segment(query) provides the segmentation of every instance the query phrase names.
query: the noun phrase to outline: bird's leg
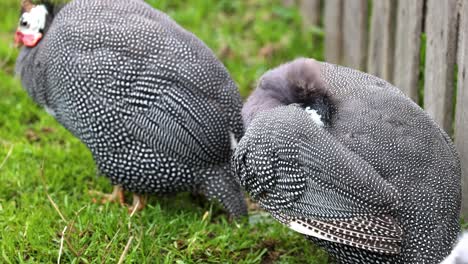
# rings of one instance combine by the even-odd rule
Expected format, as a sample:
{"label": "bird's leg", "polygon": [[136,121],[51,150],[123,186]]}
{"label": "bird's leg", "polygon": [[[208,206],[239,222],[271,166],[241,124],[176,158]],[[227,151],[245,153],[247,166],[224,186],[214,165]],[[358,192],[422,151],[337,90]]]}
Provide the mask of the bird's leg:
{"label": "bird's leg", "polygon": [[146,195],[134,194],[133,195],[133,200],[132,205],[128,207],[128,209],[129,213],[133,214],[134,212],[143,210],[144,209],[146,205],[147,199]]}
{"label": "bird's leg", "polygon": [[124,205],[125,205],[124,195],[124,191],[122,186],[118,185],[115,185],[111,194],[107,194],[99,192],[92,191],[91,193],[98,196],[102,197],[101,199],[101,203],[115,202],[119,202],[119,204]]}
{"label": "bird's leg", "polygon": [[[143,210],[145,208],[147,200],[147,196],[138,194],[133,194],[133,200],[132,205],[128,206],[125,202],[124,192],[123,187],[119,185],[115,185],[112,193],[110,194],[105,194],[100,192],[92,191],[90,193],[101,197],[101,203],[116,202],[120,203],[119,204],[127,207],[129,212],[133,214],[134,212]],[[93,202],[97,202],[95,198]]]}

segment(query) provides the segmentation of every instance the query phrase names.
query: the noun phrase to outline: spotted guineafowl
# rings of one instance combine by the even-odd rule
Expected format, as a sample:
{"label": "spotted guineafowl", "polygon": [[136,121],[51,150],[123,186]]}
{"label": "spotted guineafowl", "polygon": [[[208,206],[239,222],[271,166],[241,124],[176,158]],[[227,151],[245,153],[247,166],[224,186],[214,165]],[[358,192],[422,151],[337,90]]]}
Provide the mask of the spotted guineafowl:
{"label": "spotted guineafowl", "polygon": [[244,125],[248,128],[233,156],[233,167],[246,191],[267,211],[276,219],[293,230],[297,231],[325,249],[340,263],[439,263],[447,256],[456,240],[460,228],[459,219],[461,196],[460,184],[461,172],[458,155],[450,139],[423,110],[402,94],[397,88],[378,78],[355,70],[309,59],[298,59],[270,71],[265,74],[243,108]]}
{"label": "spotted guineafowl", "polygon": [[240,186],[235,179],[230,168],[230,158],[233,149],[243,134],[243,127],[241,113],[242,102],[236,86],[226,69],[207,46],[192,34],[185,30],[163,13],[156,10],[141,0],[76,0],[61,6],[54,6],[50,4],[34,4],[28,0],[22,2],[22,14],[16,36],[16,42],[23,47],[17,60],[17,73],[29,95],[86,145],[90,150],[100,172],[108,177],[115,187],[112,200],[121,194],[121,188],[135,193],[134,204],[141,194],[154,193],[170,193],[188,191],[205,194],[209,199],[218,199],[232,216],[245,215],[247,211]]}

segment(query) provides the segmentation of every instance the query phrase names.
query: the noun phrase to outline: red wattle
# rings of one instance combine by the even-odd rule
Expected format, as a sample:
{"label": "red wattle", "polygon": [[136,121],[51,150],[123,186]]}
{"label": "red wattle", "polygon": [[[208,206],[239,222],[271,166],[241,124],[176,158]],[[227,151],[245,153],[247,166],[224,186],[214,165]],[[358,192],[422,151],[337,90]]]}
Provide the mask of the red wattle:
{"label": "red wattle", "polygon": [[15,36],[15,40],[14,40],[16,45],[19,46],[20,46],[24,43],[22,41],[23,35],[24,34],[19,31],[16,31]]}
{"label": "red wattle", "polygon": [[17,31],[15,35],[15,44],[21,46],[19,45],[23,45],[27,47],[35,47],[40,40],[41,40],[43,35],[41,33],[31,34],[25,34],[19,31]]}

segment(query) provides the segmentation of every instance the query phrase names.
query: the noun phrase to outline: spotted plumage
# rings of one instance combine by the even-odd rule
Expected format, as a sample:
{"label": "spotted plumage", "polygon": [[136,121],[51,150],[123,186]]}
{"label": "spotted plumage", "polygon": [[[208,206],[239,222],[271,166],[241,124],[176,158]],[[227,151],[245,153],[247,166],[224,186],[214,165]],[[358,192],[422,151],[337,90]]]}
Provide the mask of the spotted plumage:
{"label": "spotted plumage", "polygon": [[46,26],[37,33],[27,31],[20,26],[16,41],[41,40],[33,47],[23,47],[17,61],[17,71],[27,92],[39,104],[44,107],[65,127],[84,142],[91,151],[101,173],[109,177],[113,185],[121,185],[127,190],[137,193],[167,193],[185,191],[201,192],[212,198],[219,200],[233,216],[246,215],[246,208],[240,188],[232,174],[229,161],[233,145],[242,137],[243,129],[240,111],[242,104],[237,88],[226,69],[209,48],[192,34],[182,28],[166,15],[140,0],[75,0],[61,7],[49,7]]}
{"label": "spotted plumage", "polygon": [[233,166],[244,188],[260,205],[281,223],[302,234],[325,249],[341,263],[438,263],[448,255],[456,239],[459,228],[459,216],[461,196],[460,185],[461,172],[458,156],[450,139],[426,113],[392,85],[376,77],[351,69],[308,59],[298,59],[268,72],[262,77],[257,88],[249,98],[243,109],[243,117],[247,130],[233,157]]}

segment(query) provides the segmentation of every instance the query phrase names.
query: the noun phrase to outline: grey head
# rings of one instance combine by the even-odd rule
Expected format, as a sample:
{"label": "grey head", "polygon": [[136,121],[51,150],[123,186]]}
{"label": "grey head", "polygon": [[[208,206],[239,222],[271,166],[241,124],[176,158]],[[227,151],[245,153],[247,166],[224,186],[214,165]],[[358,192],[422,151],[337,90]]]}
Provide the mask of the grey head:
{"label": "grey head", "polygon": [[261,77],[257,87],[249,97],[243,108],[242,113],[245,127],[247,127],[258,112],[264,111],[282,105],[298,104],[305,108],[309,107],[316,110],[320,116],[322,122],[328,123],[330,121],[334,108],[330,92],[326,87],[326,85],[320,77],[320,64],[312,59],[301,58],[291,62],[287,63],[280,66],[267,72]]}

